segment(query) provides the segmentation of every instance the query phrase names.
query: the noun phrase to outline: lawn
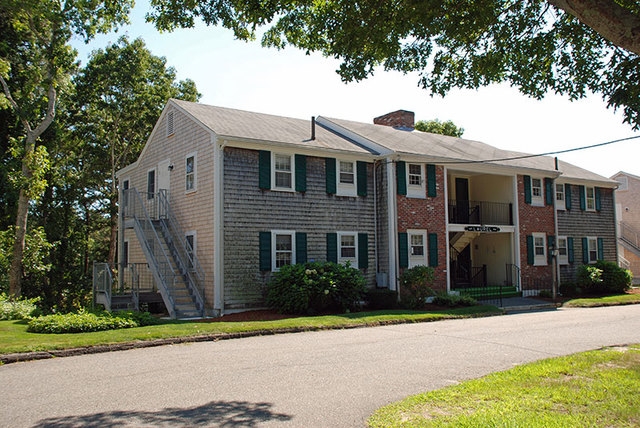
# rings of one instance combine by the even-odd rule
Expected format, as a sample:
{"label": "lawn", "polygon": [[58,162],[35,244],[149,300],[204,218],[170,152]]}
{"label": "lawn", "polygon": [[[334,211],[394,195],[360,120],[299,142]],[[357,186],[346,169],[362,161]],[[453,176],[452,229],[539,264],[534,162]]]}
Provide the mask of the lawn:
{"label": "lawn", "polygon": [[640,425],[640,344],[623,347],[609,348],[535,362],[442,389],[413,396],[380,409],[371,416],[368,422],[370,427],[506,427],[635,427]]}
{"label": "lawn", "polygon": [[187,340],[203,340],[231,335],[252,334],[270,334],[282,332],[315,330],[337,328],[349,328],[397,323],[426,322],[431,321],[501,314],[503,312],[493,306],[475,306],[447,310],[429,311],[389,310],[385,311],[364,312],[310,317],[295,317],[265,321],[217,322],[197,321],[164,321],[160,325],[87,333],[61,334],[40,334],[27,332],[27,323],[23,321],[0,321],[0,355],[4,354],[67,349],[176,338]]}

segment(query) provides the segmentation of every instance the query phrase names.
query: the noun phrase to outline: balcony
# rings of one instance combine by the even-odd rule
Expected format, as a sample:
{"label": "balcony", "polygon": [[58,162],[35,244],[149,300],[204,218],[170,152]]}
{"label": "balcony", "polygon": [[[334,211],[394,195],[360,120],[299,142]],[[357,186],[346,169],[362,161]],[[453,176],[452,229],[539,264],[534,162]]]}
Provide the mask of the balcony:
{"label": "balcony", "polygon": [[513,203],[504,203],[481,201],[455,200],[449,200],[448,213],[448,219],[449,223],[458,224],[500,225],[513,225]]}

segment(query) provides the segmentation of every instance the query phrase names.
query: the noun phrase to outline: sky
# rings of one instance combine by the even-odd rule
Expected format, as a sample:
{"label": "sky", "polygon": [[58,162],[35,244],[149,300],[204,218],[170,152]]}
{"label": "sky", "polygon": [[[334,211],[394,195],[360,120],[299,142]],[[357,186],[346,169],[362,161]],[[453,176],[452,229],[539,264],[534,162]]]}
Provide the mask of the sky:
{"label": "sky", "polygon": [[[149,7],[145,1],[138,1],[131,15],[131,24],[114,33],[99,36],[88,45],[74,41],[81,63],[85,64],[92,50],[104,48],[126,34],[130,40],[142,38],[153,55],[166,57],[168,66],[175,68],[179,80],[193,79],[202,97],[199,103],[304,119],[320,116],[372,123],[373,118],[400,109],[414,111],[416,120],[450,120],[465,130],[462,138],[480,141],[502,149],[538,154],[573,149],[640,135],[623,122],[622,114],[606,108],[606,104],[597,94],[571,103],[566,97],[551,94],[540,100],[529,99],[507,84],[496,85],[475,90],[452,90],[444,98],[430,96],[427,90],[418,88],[418,75],[377,70],[374,76],[357,83],[343,83],[336,71],[341,61],[318,54],[308,55],[292,47],[281,50],[263,48],[258,41],[248,43],[234,39],[232,31],[198,24],[196,28],[160,33],[143,18]],[[640,176],[640,138],[599,147],[557,155],[559,159],[607,177],[623,171]]]}

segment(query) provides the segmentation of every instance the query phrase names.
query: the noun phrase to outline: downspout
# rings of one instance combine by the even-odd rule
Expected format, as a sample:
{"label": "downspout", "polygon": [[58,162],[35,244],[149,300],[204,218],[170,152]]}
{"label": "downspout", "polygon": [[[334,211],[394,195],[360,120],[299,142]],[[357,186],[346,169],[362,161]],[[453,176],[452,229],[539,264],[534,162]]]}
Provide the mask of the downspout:
{"label": "downspout", "polygon": [[451,262],[450,258],[451,256],[449,236],[449,207],[448,178],[448,169],[445,165],[443,168],[444,184],[444,193],[445,215],[445,260],[446,284],[446,288],[447,294],[451,293],[451,274],[450,270],[451,266]]}
{"label": "downspout", "polygon": [[[554,216],[554,225],[555,243],[553,249],[552,259],[554,274],[552,286],[552,297],[555,302],[557,297],[560,284],[560,267],[558,261],[558,235],[559,237],[558,218],[557,202],[556,193],[556,182],[557,176],[552,179],[552,197]],[[555,170],[558,171],[558,159],[556,156],[555,161]]]}
{"label": "downspout", "polygon": [[[375,263],[376,279],[379,272],[378,253],[378,234],[379,228],[378,228],[377,197],[377,176],[376,172],[379,161],[374,159],[373,168],[373,191],[374,219],[374,261]],[[378,285],[376,280],[376,282],[376,288]]]}
{"label": "downspout", "polygon": [[214,156],[214,197],[213,201],[214,221],[214,259],[213,263],[214,273],[214,292],[213,305],[214,315],[220,316],[224,315],[224,298],[223,294],[224,288],[224,220],[223,216],[224,196],[224,187],[223,183],[224,171],[224,149],[227,143],[224,139],[219,145],[217,139],[214,134],[213,138]]}

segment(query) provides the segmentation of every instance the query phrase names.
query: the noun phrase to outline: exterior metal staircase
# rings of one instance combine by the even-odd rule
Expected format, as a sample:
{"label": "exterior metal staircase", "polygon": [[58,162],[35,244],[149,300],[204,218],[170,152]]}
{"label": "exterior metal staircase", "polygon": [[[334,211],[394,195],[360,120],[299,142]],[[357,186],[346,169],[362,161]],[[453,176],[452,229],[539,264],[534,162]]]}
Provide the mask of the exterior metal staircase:
{"label": "exterior metal staircase", "polygon": [[146,193],[142,194],[134,188],[125,190],[123,205],[123,219],[125,228],[131,228],[135,231],[156,284],[171,318],[204,317],[204,273],[192,248],[190,248],[179,225],[171,211],[166,190],[161,189],[158,193]]}
{"label": "exterior metal staircase", "polygon": [[475,238],[481,234],[478,232],[470,232],[467,231],[463,232],[457,232],[450,240],[450,246],[454,248],[458,253],[462,252],[471,242]]}
{"label": "exterior metal staircase", "polygon": [[638,256],[640,256],[640,232],[636,229],[628,224],[620,220],[619,225],[619,239],[625,247],[634,253]]}

